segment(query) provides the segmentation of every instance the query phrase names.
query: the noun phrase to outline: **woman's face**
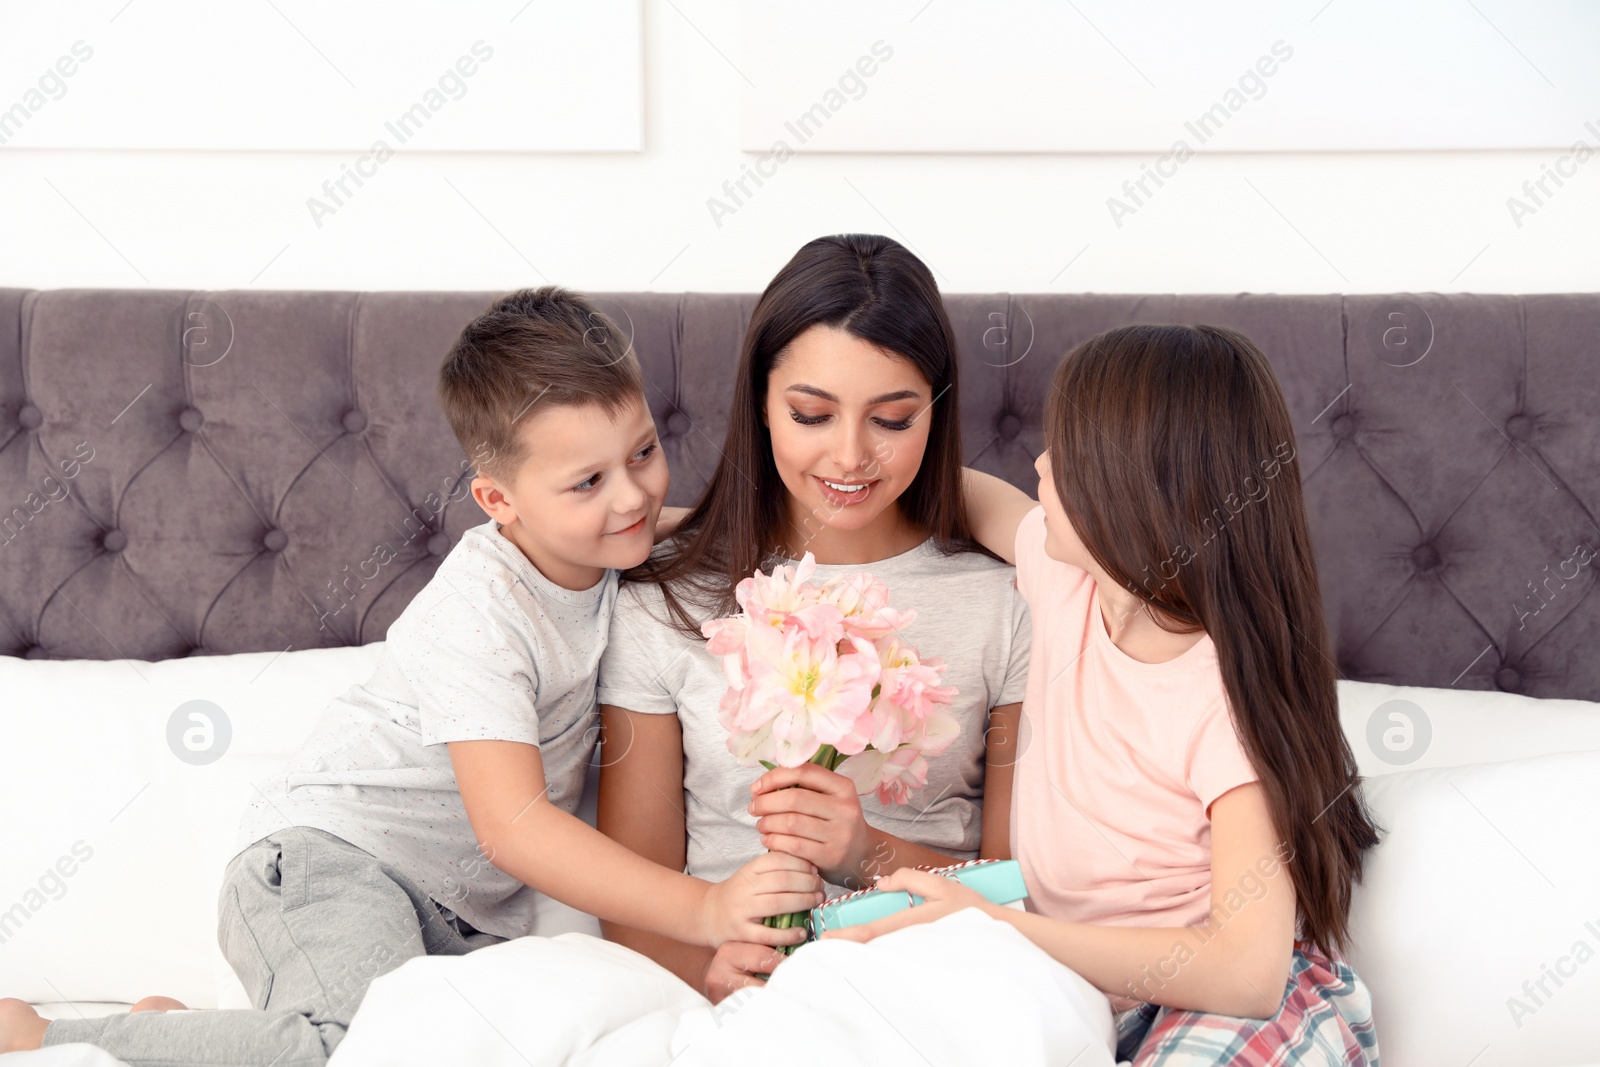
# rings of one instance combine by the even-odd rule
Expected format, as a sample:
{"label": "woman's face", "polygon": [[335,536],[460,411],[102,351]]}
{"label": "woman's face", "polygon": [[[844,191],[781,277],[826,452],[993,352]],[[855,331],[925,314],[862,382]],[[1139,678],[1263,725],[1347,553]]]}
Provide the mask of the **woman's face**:
{"label": "woman's face", "polygon": [[791,520],[803,540],[824,530],[860,531],[879,523],[900,521],[895,503],[916,477],[927,445],[934,399],[930,385],[913,364],[841,329],[816,324],[794,338],[770,373],[763,412],[778,473],[791,497]]}

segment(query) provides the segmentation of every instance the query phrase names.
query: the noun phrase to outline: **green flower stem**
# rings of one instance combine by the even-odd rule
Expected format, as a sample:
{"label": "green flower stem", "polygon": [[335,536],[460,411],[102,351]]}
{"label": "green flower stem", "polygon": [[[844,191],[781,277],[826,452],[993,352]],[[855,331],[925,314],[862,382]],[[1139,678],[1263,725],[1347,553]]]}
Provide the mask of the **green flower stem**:
{"label": "green flower stem", "polygon": [[[768,928],[783,929],[802,927],[810,931],[809,921],[810,915],[809,910],[764,918],[763,922]],[[821,766],[830,771],[836,771],[838,767],[847,757],[838,752],[833,745],[823,745],[809,762]],[[798,946],[779,946],[776,950],[785,955],[791,955]],[[775,766],[764,760],[760,763],[771,771]]]}

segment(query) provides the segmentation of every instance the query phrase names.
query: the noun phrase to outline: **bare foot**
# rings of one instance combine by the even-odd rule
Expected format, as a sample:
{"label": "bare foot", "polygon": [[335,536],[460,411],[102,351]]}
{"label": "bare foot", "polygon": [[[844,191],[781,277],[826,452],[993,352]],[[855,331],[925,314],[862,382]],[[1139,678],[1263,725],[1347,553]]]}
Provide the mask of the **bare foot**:
{"label": "bare foot", "polygon": [[177,1010],[188,1010],[186,1005],[175,999],[163,996],[148,996],[131,1005],[129,1013],[149,1011],[163,1012]]}
{"label": "bare foot", "polygon": [[36,1050],[40,1048],[48,1020],[43,1019],[29,1003],[15,998],[0,998],[0,1053]]}

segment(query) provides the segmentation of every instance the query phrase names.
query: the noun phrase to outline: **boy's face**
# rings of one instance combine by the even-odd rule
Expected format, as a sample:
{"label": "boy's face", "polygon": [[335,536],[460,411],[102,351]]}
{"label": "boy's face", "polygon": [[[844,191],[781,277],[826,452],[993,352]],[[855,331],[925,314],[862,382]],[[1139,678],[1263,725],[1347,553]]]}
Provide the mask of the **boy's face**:
{"label": "boy's face", "polygon": [[641,398],[626,404],[613,418],[597,405],[549,405],[526,417],[517,430],[528,456],[506,484],[480,475],[472,481],[473,497],[545,576],[562,587],[585,590],[600,580],[605,569],[625,569],[641,563],[651,551],[657,519],[669,484],[669,474],[652,419]]}

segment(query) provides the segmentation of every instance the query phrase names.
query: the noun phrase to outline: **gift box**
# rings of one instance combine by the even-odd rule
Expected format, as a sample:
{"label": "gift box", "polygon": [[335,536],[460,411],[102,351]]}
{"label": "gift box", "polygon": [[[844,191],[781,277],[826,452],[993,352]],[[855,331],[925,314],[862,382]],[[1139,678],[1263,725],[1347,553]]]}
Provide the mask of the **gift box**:
{"label": "gift box", "polygon": [[[924,897],[903,891],[867,889],[836,898],[812,909],[810,915],[810,928],[814,939],[825,931],[867,923],[924,902]],[[921,867],[917,869],[954,879],[984,896],[990,903],[1018,906],[1028,896],[1019,864],[1014,860],[975,860],[943,867]]]}

